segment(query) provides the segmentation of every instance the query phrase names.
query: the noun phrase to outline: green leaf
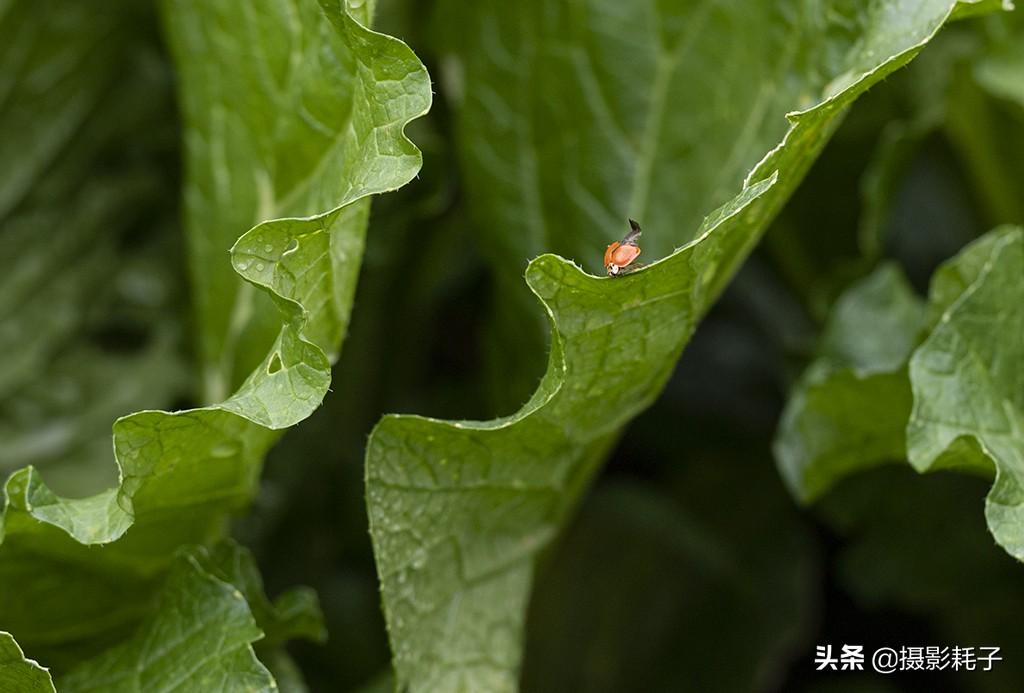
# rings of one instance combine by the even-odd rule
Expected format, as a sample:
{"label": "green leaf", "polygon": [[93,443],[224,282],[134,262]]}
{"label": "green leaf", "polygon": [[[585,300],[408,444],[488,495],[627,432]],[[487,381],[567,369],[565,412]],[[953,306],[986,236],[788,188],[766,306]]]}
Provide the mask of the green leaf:
{"label": "green leaf", "polygon": [[986,500],[986,519],[996,541],[1013,556],[1024,561],[1024,411],[1024,228],[995,231],[986,247],[988,255],[976,278],[942,314],[937,325],[911,359],[909,368],[915,403],[907,426],[907,452],[910,463],[920,472],[945,466],[968,466],[988,470],[995,466],[995,482]]}
{"label": "green leaf", "polygon": [[957,255],[940,265],[933,275],[930,283],[926,323],[930,331],[935,328],[941,320],[943,315],[979,277],[989,262],[996,246],[1001,242],[1000,237],[1007,229],[997,229],[985,235],[961,249]]}
{"label": "green leaf", "polygon": [[61,692],[176,691],[275,691],[276,686],[271,674],[258,660],[251,645],[263,636],[242,592],[208,567],[211,559],[201,549],[182,555],[174,565],[161,591],[152,615],[132,638],[74,669],[58,681]]}
{"label": "green leaf", "polygon": [[48,671],[33,660],[27,659],[18,644],[9,633],[0,630],[0,693],[45,693],[54,691],[52,680]]}
{"label": "green leaf", "polygon": [[[39,655],[98,648],[136,622],[175,549],[183,544],[208,543],[224,535],[227,517],[252,499],[264,454],[282,430],[304,419],[320,404],[330,382],[330,358],[337,353],[352,302],[370,195],[405,185],[419,169],[419,152],[403,135],[404,125],[428,110],[431,94],[426,70],[403,42],[366,30],[339,4],[264,0],[257,4],[168,0],[163,7],[171,44],[178,58],[189,154],[186,192],[192,271],[219,275],[196,294],[199,303],[217,300],[219,290],[235,297],[239,281],[228,267],[229,259],[251,294],[265,297],[241,314],[274,331],[239,338],[265,352],[232,396],[217,405],[179,412],[141,411],[114,423],[114,448],[120,483],[94,496],[72,499],[56,496],[29,466],[6,480],[0,529],[0,620]],[[221,269],[208,268],[193,249],[210,213],[217,228],[205,238]],[[232,228],[220,227],[222,217],[257,199],[277,201],[252,207]],[[245,138],[245,124],[256,121],[264,128],[259,137]],[[240,198],[220,197],[219,183],[228,183]],[[234,127],[217,129],[216,123],[225,117]]]}
{"label": "green leaf", "polygon": [[251,553],[232,542],[222,542],[208,551],[198,555],[203,564],[204,569],[220,579],[233,585],[243,594],[259,626],[266,636],[260,645],[269,647],[279,645],[290,639],[300,637],[319,642],[326,640],[326,632],[316,593],[308,588],[300,587],[286,592],[272,604],[265,594],[262,579]]}
{"label": "green leaf", "polygon": [[297,637],[321,643],[326,639],[327,635],[319,602],[315,592],[305,587],[294,588],[281,595],[272,603],[265,594],[262,579],[251,553],[231,541],[224,541],[206,552],[197,552],[196,556],[207,572],[237,588],[243,595],[264,637],[255,646],[256,654],[272,673],[279,690],[297,693],[307,690],[301,674],[284,647],[285,642]]}
{"label": "green leaf", "polygon": [[894,370],[904,363],[917,342],[924,313],[924,306],[898,268],[891,264],[884,264],[868,277],[852,286],[836,303],[823,333],[820,349],[825,358],[863,373]]}
{"label": "green leaf", "polygon": [[796,385],[780,421],[774,448],[780,472],[793,493],[804,502],[815,499],[841,477],[871,466],[905,458],[905,424],[911,408],[911,395],[905,364],[916,344],[924,316],[923,305],[895,265],[885,264],[842,294],[829,318],[819,348],[821,355]]}
{"label": "green leaf", "polygon": [[835,369],[814,364],[805,374],[790,397],[782,417],[774,447],[780,473],[795,496],[803,502],[813,501],[844,476],[881,464],[900,461],[905,457],[905,424],[913,403],[905,367],[893,372],[860,374],[850,369]]}
{"label": "green leaf", "polygon": [[[473,4],[458,39],[467,44],[446,77],[457,101],[461,99],[460,134],[472,201],[504,276],[519,273],[517,260],[550,248],[588,259],[596,271],[603,245],[619,236],[627,215],[638,217],[646,229],[644,258],[657,259],[680,241],[689,243],[643,270],[621,279],[596,278],[560,256],[542,255],[527,266],[526,283],[546,308],[552,334],[548,369],[530,401],[515,415],[487,422],[447,422],[411,416],[386,416],[372,433],[367,452],[367,494],[372,534],[399,687],[411,690],[513,690],[516,686],[525,611],[536,557],[557,532],[623,426],[657,396],[692,331],[807,170],[847,107],[864,90],[913,58],[954,10],[954,2],[893,2],[828,4],[766,3],[619,3],[598,0],[569,8],[543,8],[529,3]],[[743,38],[744,51],[733,51],[741,26],[757,27]],[[701,224],[702,214],[723,204]]]}
{"label": "green leaf", "polygon": [[[363,244],[370,194],[398,188],[419,171],[420,152],[400,133],[406,121],[425,112],[429,104],[424,69],[402,43],[361,29],[337,0],[290,2],[268,1],[252,6],[223,1],[165,0],[164,7],[172,48],[181,72],[188,178],[186,186],[186,227],[205,397],[214,403],[226,397],[261,362],[280,331],[280,322],[260,286],[290,293],[309,310],[308,339],[333,356],[346,327]],[[226,263],[226,252],[253,223],[312,215],[316,217],[256,227],[233,252],[236,275]],[[359,14],[368,21],[365,4]]]}
{"label": "green leaf", "polygon": [[[813,500],[844,475],[882,462],[906,459],[920,472],[949,467],[971,470],[987,476],[995,469],[995,482],[986,501],[986,519],[996,541],[1012,555],[1024,560],[1024,518],[1021,510],[1024,461],[1024,390],[1020,377],[1024,354],[1021,350],[1024,321],[1024,230],[1010,227],[995,230],[969,246],[935,273],[930,291],[927,338],[899,364],[890,360],[868,374],[851,369],[835,369],[824,359],[814,363],[786,406],[776,443],[776,455],[783,474],[796,496]],[[894,341],[894,354],[906,349],[906,334],[901,334],[891,328],[878,333],[878,339]],[[904,301],[897,295],[907,290],[894,285],[888,289],[894,305]],[[878,283],[879,299],[887,293],[884,284]],[[849,334],[858,331],[851,321]]]}

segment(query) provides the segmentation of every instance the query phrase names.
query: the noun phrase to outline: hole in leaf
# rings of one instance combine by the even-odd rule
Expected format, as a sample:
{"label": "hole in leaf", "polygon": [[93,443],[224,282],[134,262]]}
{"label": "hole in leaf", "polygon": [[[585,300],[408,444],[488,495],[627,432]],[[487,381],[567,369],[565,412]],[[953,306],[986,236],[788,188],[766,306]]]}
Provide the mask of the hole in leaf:
{"label": "hole in leaf", "polygon": [[279,354],[275,353],[272,358],[268,366],[267,370],[268,374],[272,374],[276,373],[282,369],[282,363]]}
{"label": "hole in leaf", "polygon": [[292,238],[289,242],[286,247],[283,254],[288,254],[293,252],[298,249],[298,243],[297,239]]}

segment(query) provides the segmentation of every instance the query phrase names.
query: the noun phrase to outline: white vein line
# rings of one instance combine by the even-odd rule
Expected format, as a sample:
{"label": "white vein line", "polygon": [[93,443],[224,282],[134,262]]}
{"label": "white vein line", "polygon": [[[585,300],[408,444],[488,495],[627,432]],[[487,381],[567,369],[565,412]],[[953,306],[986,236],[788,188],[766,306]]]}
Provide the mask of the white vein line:
{"label": "white vein line", "polygon": [[630,214],[641,219],[645,216],[650,190],[653,169],[665,116],[669,88],[677,67],[702,31],[711,10],[718,4],[718,0],[711,0],[703,5],[691,22],[686,33],[672,52],[667,52],[663,47],[659,47],[655,76],[652,84],[649,109],[647,115],[639,156],[636,164],[629,206]]}

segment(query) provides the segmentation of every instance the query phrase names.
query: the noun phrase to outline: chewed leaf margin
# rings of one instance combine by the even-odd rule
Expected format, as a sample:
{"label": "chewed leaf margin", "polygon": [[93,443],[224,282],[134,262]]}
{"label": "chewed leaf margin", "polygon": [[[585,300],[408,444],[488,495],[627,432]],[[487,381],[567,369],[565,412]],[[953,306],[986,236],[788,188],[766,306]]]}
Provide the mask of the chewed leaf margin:
{"label": "chewed leaf margin", "polygon": [[22,693],[50,693],[55,691],[50,672],[34,660],[27,658],[16,641],[10,633],[0,630],[0,691],[8,691]]}
{"label": "chewed leaf margin", "polygon": [[[404,42],[366,28],[350,15],[345,3],[323,1],[323,8],[333,25],[374,58],[417,65],[407,76],[414,86],[412,93],[381,127],[401,155],[415,158],[415,165],[375,184],[351,188],[326,211],[312,210],[308,217],[264,220],[240,237],[231,250],[232,266],[243,279],[271,296],[281,315],[281,332],[266,358],[232,396],[218,405],[176,412],[144,411],[119,418],[113,428],[115,460],[119,471],[118,486],[93,496],[79,499],[62,498],[49,489],[32,466],[21,469],[6,479],[0,518],[0,543],[20,532],[35,534],[55,530],[81,544],[108,544],[121,538],[136,522],[139,511],[159,515],[163,509],[157,488],[162,484],[182,484],[175,474],[176,463],[167,461],[168,456],[202,456],[229,461],[223,471],[207,470],[206,488],[191,488],[192,496],[168,500],[187,506],[222,503],[229,509],[248,499],[258,473],[258,461],[280,431],[306,419],[320,404],[330,385],[330,346],[311,340],[310,310],[303,303],[300,284],[288,280],[287,272],[275,272],[304,255],[305,244],[322,245],[333,223],[360,200],[401,187],[414,178],[423,157],[405,134],[405,125],[429,112],[432,96],[429,77],[422,64]],[[194,539],[208,539],[209,528],[200,527]],[[202,444],[197,446],[192,434],[197,433]]]}
{"label": "chewed leaf margin", "polygon": [[1021,472],[1024,455],[1024,389],[1019,388],[1024,355],[1020,340],[1024,329],[1024,227],[1001,227],[974,244],[971,260],[977,259],[978,251],[986,251],[987,257],[981,266],[966,270],[975,277],[943,312],[929,335],[909,359],[909,377],[915,401],[906,426],[907,461],[922,473],[949,467],[995,476],[985,502],[986,522],[997,543],[1018,560],[1024,560],[1024,495]]}

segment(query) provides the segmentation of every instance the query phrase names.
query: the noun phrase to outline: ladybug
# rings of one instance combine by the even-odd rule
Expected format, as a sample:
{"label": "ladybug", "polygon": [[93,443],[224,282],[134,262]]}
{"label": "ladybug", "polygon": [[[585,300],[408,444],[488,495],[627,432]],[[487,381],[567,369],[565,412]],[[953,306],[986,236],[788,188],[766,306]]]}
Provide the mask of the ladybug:
{"label": "ladybug", "polygon": [[[641,228],[636,221],[629,219],[631,230],[622,240],[608,245],[604,255],[604,265],[609,276],[617,276],[624,273],[625,268],[631,264],[640,255],[641,251],[636,241],[641,234]],[[637,270],[640,265],[632,267]]]}

